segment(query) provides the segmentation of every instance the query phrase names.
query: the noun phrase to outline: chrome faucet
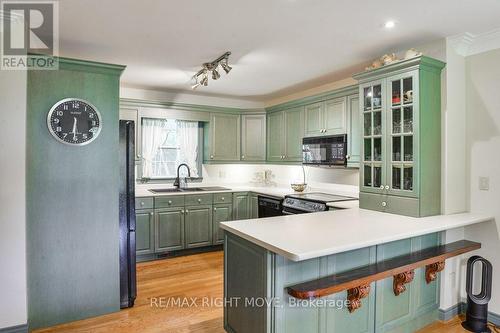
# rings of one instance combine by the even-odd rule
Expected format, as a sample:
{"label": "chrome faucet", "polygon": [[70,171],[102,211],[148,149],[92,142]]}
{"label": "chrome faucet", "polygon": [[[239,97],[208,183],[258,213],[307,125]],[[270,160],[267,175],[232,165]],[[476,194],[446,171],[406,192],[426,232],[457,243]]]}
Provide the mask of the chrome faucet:
{"label": "chrome faucet", "polygon": [[177,169],[177,176],[175,179],[173,186],[179,188],[185,188],[187,185],[186,177],[184,177],[182,183],[179,174],[180,169],[183,165],[184,166],[187,168],[188,172],[188,177],[191,177],[190,173],[190,169],[188,165],[184,163],[180,163]]}

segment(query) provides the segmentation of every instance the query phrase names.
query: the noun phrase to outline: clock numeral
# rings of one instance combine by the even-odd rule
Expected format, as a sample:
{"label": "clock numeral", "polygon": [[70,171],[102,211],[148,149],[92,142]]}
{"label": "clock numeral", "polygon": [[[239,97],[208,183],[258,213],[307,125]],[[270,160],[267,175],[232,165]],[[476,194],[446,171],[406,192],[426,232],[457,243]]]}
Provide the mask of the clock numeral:
{"label": "clock numeral", "polygon": [[61,121],[57,118],[54,118],[53,121],[53,122],[57,124]]}
{"label": "clock numeral", "polygon": [[88,117],[89,115],[89,118],[94,118],[94,114],[93,113],[89,113]]}
{"label": "clock numeral", "polygon": [[63,111],[58,110],[56,113],[57,116],[63,116]]}
{"label": "clock numeral", "polygon": [[97,123],[94,119],[92,122],[92,126],[96,126]]}
{"label": "clock numeral", "polygon": [[56,132],[61,132],[62,130],[63,129],[59,126],[56,127]]}
{"label": "clock numeral", "polygon": [[72,107],[76,109],[79,109],[80,105],[80,104],[76,102],[74,103],[73,103]]}
{"label": "clock numeral", "polygon": [[67,137],[68,133],[63,133],[63,139],[65,139]]}
{"label": "clock numeral", "polygon": [[85,139],[89,138],[88,137],[88,135],[86,134],[82,134],[82,138]]}
{"label": "clock numeral", "polygon": [[72,140],[74,141],[78,141],[78,137],[77,136],[73,136]]}
{"label": "clock numeral", "polygon": [[[64,110],[68,110],[68,105],[66,104],[64,104],[63,107]],[[61,114],[62,116],[62,113]]]}
{"label": "clock numeral", "polygon": [[89,132],[94,133],[96,133],[98,131],[98,127],[93,127],[89,129]]}

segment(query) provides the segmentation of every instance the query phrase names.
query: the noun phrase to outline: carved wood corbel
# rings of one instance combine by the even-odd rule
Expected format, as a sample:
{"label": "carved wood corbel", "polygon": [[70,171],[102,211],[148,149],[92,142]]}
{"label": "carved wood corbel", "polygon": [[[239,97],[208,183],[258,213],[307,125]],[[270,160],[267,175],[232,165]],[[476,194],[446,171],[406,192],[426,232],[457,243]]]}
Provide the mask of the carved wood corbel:
{"label": "carved wood corbel", "polygon": [[437,273],[441,271],[445,268],[445,263],[444,261],[440,261],[426,266],[426,270],[425,275],[427,284],[428,284],[433,281],[437,278]]}
{"label": "carved wood corbel", "polygon": [[347,294],[347,298],[349,302],[348,307],[349,312],[351,313],[355,311],[357,309],[361,307],[362,303],[361,304],[361,299],[366,297],[369,295],[370,289],[370,284],[365,284],[367,285],[362,285],[354,288],[348,289]]}
{"label": "carved wood corbel", "polygon": [[406,287],[405,284],[410,283],[414,278],[414,270],[409,270],[411,271],[404,272],[393,276],[393,289],[395,296],[399,296],[402,293],[406,291]]}

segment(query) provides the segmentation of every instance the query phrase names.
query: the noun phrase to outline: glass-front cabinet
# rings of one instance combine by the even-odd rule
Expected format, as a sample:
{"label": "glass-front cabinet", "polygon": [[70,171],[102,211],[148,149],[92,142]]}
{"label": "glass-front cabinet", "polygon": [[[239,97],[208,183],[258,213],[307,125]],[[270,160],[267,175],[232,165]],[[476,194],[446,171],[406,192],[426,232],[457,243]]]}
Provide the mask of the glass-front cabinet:
{"label": "glass-front cabinet", "polygon": [[362,158],[360,172],[360,207],[411,216],[424,216],[440,214],[440,160],[441,138],[440,73],[445,64],[440,61],[421,56],[355,75],[360,82],[360,109],[362,129]]}

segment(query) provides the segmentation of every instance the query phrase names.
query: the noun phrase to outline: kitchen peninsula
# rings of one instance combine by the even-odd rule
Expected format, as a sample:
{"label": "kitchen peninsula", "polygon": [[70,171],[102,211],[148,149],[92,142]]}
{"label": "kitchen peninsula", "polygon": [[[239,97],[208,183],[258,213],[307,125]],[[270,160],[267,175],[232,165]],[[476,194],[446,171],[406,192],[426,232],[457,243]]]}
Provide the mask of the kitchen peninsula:
{"label": "kitchen peninsula", "polygon": [[[245,299],[262,298],[273,301],[273,305],[260,307],[240,306],[226,306],[224,312],[224,326],[228,332],[388,332],[413,332],[437,319],[439,300],[439,280],[427,283],[425,267],[415,269],[413,281],[405,285],[406,290],[396,297],[392,277],[371,282],[368,294],[361,300],[362,306],[351,313],[348,309],[320,306],[297,306],[297,302],[287,291],[287,287],[318,279],[423,250],[438,247],[443,243],[441,231],[489,221],[491,217],[468,213],[420,218],[407,217],[356,208],[311,214],[275,217],[262,220],[246,220],[221,223],[221,228],[225,230],[224,294],[227,299],[241,298]],[[346,291],[324,296],[326,300],[346,300]]]}

